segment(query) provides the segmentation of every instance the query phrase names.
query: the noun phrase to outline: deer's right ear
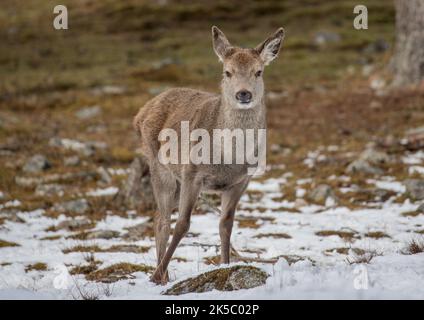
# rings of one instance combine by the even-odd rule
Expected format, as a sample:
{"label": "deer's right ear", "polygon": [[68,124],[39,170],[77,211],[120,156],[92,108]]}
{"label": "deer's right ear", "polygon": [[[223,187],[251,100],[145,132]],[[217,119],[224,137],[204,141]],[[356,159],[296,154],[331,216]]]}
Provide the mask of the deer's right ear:
{"label": "deer's right ear", "polygon": [[214,26],[212,28],[212,33],[213,47],[216,54],[221,62],[223,62],[227,49],[231,46],[228,40],[225,35],[218,27]]}

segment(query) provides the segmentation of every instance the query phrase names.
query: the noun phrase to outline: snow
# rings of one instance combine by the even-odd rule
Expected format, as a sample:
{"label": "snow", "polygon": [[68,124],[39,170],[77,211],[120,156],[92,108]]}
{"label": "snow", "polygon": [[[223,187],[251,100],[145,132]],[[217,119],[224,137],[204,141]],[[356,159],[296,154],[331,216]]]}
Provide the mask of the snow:
{"label": "snow", "polygon": [[[281,255],[298,257],[302,260],[290,265],[281,257],[276,264],[252,263],[266,271],[269,275],[266,285],[254,289],[224,292],[191,293],[176,298],[181,299],[295,299],[299,298],[316,299],[359,299],[424,298],[424,254],[404,255],[400,253],[411,239],[417,238],[424,225],[424,215],[403,216],[402,213],[416,210],[419,204],[411,202],[396,203],[391,199],[375,207],[370,206],[355,210],[329,203],[327,207],[306,204],[296,213],[289,209],[295,207],[295,203],[285,200],[272,200],[282,196],[281,187],[286,181],[286,176],[263,181],[255,180],[249,186],[249,190],[261,191],[264,195],[260,201],[253,201],[246,194],[242,198],[236,216],[232,238],[233,247],[243,256],[256,258],[258,253],[262,259],[278,259]],[[0,229],[2,240],[17,243],[21,246],[0,248],[0,299],[68,299],[79,298],[77,286],[89,292],[94,292],[102,299],[174,299],[160,294],[173,283],[217,267],[205,264],[204,258],[218,254],[220,241],[218,229],[219,217],[214,212],[193,215],[190,232],[196,236],[184,238],[173,256],[187,260],[172,260],[169,269],[172,282],[165,287],[151,284],[148,274],[140,272],[134,274],[134,279],[118,281],[111,286],[113,293],[106,295],[107,285],[86,281],[82,275],[72,276],[67,272],[73,266],[86,264],[87,253],[75,252],[64,254],[63,250],[78,245],[95,245],[104,248],[120,244],[129,244],[150,247],[146,253],[112,252],[94,253],[95,259],[101,262],[99,269],[121,262],[141,263],[155,267],[156,259],[154,239],[147,237],[139,241],[129,242],[121,238],[88,240],[84,241],[65,238],[73,232],[62,230],[52,232],[45,229],[69,218],[63,215],[55,219],[46,215],[43,209],[31,211],[23,211],[16,213],[25,223],[16,222],[6,219]],[[126,216],[107,215],[105,219],[98,222],[94,230],[114,230],[124,234],[127,228],[148,221],[149,217],[137,216],[132,212]],[[374,250],[382,254],[367,264],[348,264],[346,255],[337,253],[336,248],[357,248],[369,251]],[[378,187],[402,193],[402,184],[390,178],[368,181]],[[355,238],[350,242],[337,236],[320,236],[315,233],[326,230],[352,232]],[[116,194],[118,188],[110,187],[87,192],[91,196],[102,196]],[[240,217],[256,218],[257,228],[240,228]],[[25,271],[27,265],[38,262],[47,263],[48,269],[44,271]],[[286,233],[291,238],[256,237],[260,234],[279,234]],[[387,236],[377,239],[365,235],[374,231],[384,232]],[[40,240],[46,236],[61,235],[57,240]],[[303,188],[297,188],[298,197],[305,193]],[[309,181],[298,181],[299,186]],[[0,207],[0,219],[3,214]]]}
{"label": "snow", "polygon": [[416,173],[421,174],[419,175],[424,175],[424,167],[422,166],[410,166],[408,170],[409,174],[412,175]]}
{"label": "snow", "polygon": [[105,196],[109,196],[114,195],[119,191],[117,187],[108,187],[108,188],[92,190],[92,191],[87,192],[87,196],[98,197]]}

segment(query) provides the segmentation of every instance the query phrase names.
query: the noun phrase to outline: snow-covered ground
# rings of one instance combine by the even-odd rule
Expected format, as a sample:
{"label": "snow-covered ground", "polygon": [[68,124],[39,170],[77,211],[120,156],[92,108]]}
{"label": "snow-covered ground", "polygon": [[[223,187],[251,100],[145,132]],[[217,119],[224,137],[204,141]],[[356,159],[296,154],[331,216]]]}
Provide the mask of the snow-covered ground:
{"label": "snow-covered ground", "polygon": [[[264,193],[260,202],[252,201],[247,194],[242,199],[232,238],[233,247],[244,257],[279,260],[276,264],[254,262],[253,264],[267,271],[270,276],[265,286],[253,289],[230,292],[213,292],[198,294],[188,294],[177,298],[228,299],[255,298],[259,299],[330,298],[424,298],[424,254],[405,255],[400,252],[424,225],[424,215],[406,216],[401,215],[416,209],[419,204],[411,204],[408,199],[401,205],[390,200],[377,207],[351,211],[345,207],[327,207],[312,205],[300,207],[298,213],[283,208],[294,208],[294,203],[272,200],[281,197],[280,186],[287,180],[283,177],[262,182],[255,181],[249,186],[250,191]],[[134,274],[134,279],[122,280],[109,285],[86,281],[82,275],[70,276],[66,270],[73,266],[86,264],[87,254],[80,252],[63,253],[63,250],[79,245],[96,245],[102,248],[129,243],[119,238],[112,239],[80,240],[65,239],[71,232],[60,230],[55,232],[45,231],[49,227],[67,219],[63,214],[57,219],[46,217],[42,209],[29,212],[21,212],[17,215],[26,223],[7,221],[1,226],[1,239],[20,244],[15,247],[0,248],[0,298],[79,298],[79,290],[97,293],[98,298],[129,299],[157,299],[170,298],[160,295],[166,287],[156,286],[148,281],[148,274],[140,272]],[[171,282],[177,281],[217,267],[205,264],[204,258],[219,254],[218,214],[212,212],[192,216],[191,237],[185,237],[174,255],[184,259],[172,261],[170,267]],[[100,269],[121,262],[155,266],[155,252],[153,238],[146,238],[130,244],[150,247],[146,253],[110,252],[94,253],[95,259],[101,262]],[[148,221],[146,217],[125,218],[111,215],[97,224],[94,230],[113,230],[123,233],[126,228]],[[356,259],[353,249],[361,249],[367,252],[377,252],[380,256],[373,258],[369,264],[349,264]],[[368,181],[381,187],[402,192],[401,187],[396,182]],[[26,266],[38,262],[47,263],[47,271],[26,270]],[[320,231],[347,232],[348,238],[337,235],[323,236]],[[241,228],[237,226],[244,219],[253,219],[255,226]],[[377,231],[385,234],[382,238],[374,238],[366,235]],[[58,240],[40,240],[51,235],[61,235]],[[290,266],[282,255],[290,260]]]}

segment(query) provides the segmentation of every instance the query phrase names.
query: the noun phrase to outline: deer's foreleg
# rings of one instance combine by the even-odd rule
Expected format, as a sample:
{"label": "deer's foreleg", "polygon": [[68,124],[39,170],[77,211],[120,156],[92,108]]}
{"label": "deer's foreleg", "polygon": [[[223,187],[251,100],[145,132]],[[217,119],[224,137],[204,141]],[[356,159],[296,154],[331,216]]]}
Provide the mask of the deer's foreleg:
{"label": "deer's foreleg", "polygon": [[221,263],[229,264],[230,260],[230,241],[232,230],[235,212],[236,208],[241,196],[246,188],[249,180],[247,179],[242,182],[233,186],[232,188],[228,190],[223,192],[221,200],[222,212],[219,228],[220,235],[221,241]]}

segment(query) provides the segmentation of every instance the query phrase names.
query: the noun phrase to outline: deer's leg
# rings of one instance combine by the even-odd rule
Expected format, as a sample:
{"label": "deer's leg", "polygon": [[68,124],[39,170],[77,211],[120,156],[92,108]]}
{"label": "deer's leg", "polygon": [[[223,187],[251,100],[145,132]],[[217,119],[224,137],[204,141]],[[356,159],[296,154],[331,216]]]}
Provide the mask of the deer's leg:
{"label": "deer's leg", "polygon": [[[170,172],[153,169],[151,175],[151,180],[156,201],[158,207],[158,211],[155,217],[154,227],[157,258],[158,267],[165,254],[168,241],[170,234],[170,229],[171,221],[170,217],[174,208],[177,206],[178,202],[179,187],[177,182]],[[166,271],[162,276],[161,282],[168,282],[168,274]]]}
{"label": "deer's leg", "polygon": [[236,208],[241,196],[246,188],[249,180],[247,179],[240,184],[235,185],[230,189],[223,192],[221,200],[222,214],[219,226],[219,230],[221,242],[221,258],[220,262],[226,264],[230,263],[230,241],[234,218]]}
{"label": "deer's leg", "polygon": [[163,283],[163,275],[167,272],[167,268],[172,257],[178,245],[181,240],[189,230],[191,214],[196,202],[199,192],[200,186],[192,179],[185,178],[181,184],[181,188],[179,204],[179,216],[176,223],[171,242],[162,259],[151,278],[152,281],[156,283]]}

